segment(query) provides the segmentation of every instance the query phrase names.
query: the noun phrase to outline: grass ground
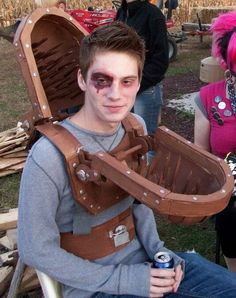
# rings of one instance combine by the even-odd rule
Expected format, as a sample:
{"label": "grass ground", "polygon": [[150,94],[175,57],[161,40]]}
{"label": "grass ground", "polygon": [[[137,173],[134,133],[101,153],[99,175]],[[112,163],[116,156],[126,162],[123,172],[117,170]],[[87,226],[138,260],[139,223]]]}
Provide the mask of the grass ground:
{"label": "grass ground", "polygon": [[[15,127],[23,114],[28,110],[30,105],[18,65],[15,59],[13,45],[6,41],[0,39],[0,99],[0,131]],[[157,224],[160,236],[166,243],[169,248],[173,250],[180,251],[190,250],[194,249],[209,259],[214,261],[215,255],[215,237],[214,224],[213,220],[208,220],[201,224],[190,226],[175,225],[170,223],[158,216],[157,219]],[[195,45],[193,50],[187,51],[181,50],[176,62],[172,63],[166,75],[173,76],[177,74],[189,72],[196,73],[199,71],[200,60],[206,56],[207,50],[209,53],[209,48],[204,52]],[[6,209],[18,206],[17,205],[19,185],[21,174],[16,174],[6,177],[0,178],[0,209]]]}

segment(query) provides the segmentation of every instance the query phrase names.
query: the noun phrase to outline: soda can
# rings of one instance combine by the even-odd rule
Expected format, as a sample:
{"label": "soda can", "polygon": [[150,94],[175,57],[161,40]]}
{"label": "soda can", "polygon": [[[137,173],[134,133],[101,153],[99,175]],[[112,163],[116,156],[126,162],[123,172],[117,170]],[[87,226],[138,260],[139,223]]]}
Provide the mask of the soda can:
{"label": "soda can", "polygon": [[170,254],[166,252],[159,252],[154,255],[153,266],[153,268],[159,268],[166,269],[170,269],[174,267],[174,261]]}

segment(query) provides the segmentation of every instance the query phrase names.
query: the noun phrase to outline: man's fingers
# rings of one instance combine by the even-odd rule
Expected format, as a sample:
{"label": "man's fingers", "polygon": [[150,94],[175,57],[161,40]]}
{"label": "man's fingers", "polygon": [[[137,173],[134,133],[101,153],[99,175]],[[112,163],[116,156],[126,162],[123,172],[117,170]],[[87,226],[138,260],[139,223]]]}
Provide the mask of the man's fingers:
{"label": "man's fingers", "polygon": [[157,278],[151,277],[151,286],[162,287],[173,286],[175,284],[176,280],[173,278]]}
{"label": "man's fingers", "polygon": [[[156,295],[160,295],[166,294],[172,292],[173,292],[173,288],[172,286],[162,287],[155,286],[151,286],[150,291],[150,295],[153,295],[150,297],[160,297],[158,296]],[[161,297],[163,296],[159,296]]]}
{"label": "man's fingers", "polygon": [[151,272],[150,272],[152,277],[159,277],[166,278],[170,278],[174,277],[176,273],[175,272],[174,270],[170,269],[161,269],[151,268]]}

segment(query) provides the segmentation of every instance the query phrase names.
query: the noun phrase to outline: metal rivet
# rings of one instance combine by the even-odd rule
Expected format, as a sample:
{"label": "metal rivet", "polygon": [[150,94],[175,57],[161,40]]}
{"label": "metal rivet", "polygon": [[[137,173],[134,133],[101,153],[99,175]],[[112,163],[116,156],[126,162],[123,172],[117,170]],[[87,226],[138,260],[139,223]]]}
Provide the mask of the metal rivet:
{"label": "metal rivet", "polygon": [[81,170],[77,172],[77,174],[80,180],[82,181],[86,181],[87,180],[85,171],[83,170]]}
{"label": "metal rivet", "polygon": [[191,144],[191,142],[189,141],[187,141],[187,144]]}
{"label": "metal rivet", "polygon": [[231,174],[227,174],[228,177],[231,177]]}
{"label": "metal rivet", "polygon": [[19,54],[19,57],[22,57],[22,54]]}
{"label": "metal rivet", "polygon": [[28,48],[31,46],[29,44],[25,44],[25,47]]}
{"label": "metal rivet", "polygon": [[95,206],[91,205],[90,204],[90,208],[93,208]]}
{"label": "metal rivet", "polygon": [[46,12],[50,12],[50,11],[47,7]]}
{"label": "metal rivet", "polygon": [[105,155],[102,153],[97,154],[102,157]]}
{"label": "metal rivet", "polygon": [[99,175],[97,174],[99,173],[95,172],[93,173],[94,177],[97,177]]}
{"label": "metal rivet", "polygon": [[168,132],[170,130],[167,128],[164,130]]}
{"label": "metal rivet", "polygon": [[35,77],[37,77],[37,73],[34,72],[33,75]]}
{"label": "metal rivet", "polygon": [[143,156],[142,154],[141,159],[144,160],[145,158],[144,154]]}
{"label": "metal rivet", "polygon": [[32,24],[32,20],[28,20],[28,23],[31,24]]}
{"label": "metal rivet", "polygon": [[83,196],[83,200],[86,200],[86,196]]}
{"label": "metal rivet", "polygon": [[142,194],[145,196],[147,196],[147,193],[145,192]]}
{"label": "metal rivet", "polygon": [[83,194],[84,192],[82,188],[79,192],[81,193],[79,194]]}
{"label": "metal rivet", "polygon": [[72,167],[73,165],[73,168],[76,168],[77,164],[78,163],[73,163]]}
{"label": "metal rivet", "polygon": [[155,203],[158,204],[160,203],[159,200],[155,200]]}
{"label": "metal rivet", "polygon": [[69,20],[72,21],[74,19],[71,17],[69,17]]}
{"label": "metal rivet", "polygon": [[125,172],[128,174],[132,173],[128,170]]}
{"label": "metal rivet", "polygon": [[165,193],[165,190],[161,189],[160,192],[161,193]]}
{"label": "metal rivet", "polygon": [[17,41],[15,44],[16,48],[18,45]]}
{"label": "metal rivet", "polygon": [[198,200],[198,198],[194,196],[192,199],[196,201]]}
{"label": "metal rivet", "polygon": [[226,193],[226,190],[224,189],[221,190],[222,193]]}
{"label": "metal rivet", "polygon": [[47,109],[47,107],[48,106],[44,105],[42,107],[43,110]]}

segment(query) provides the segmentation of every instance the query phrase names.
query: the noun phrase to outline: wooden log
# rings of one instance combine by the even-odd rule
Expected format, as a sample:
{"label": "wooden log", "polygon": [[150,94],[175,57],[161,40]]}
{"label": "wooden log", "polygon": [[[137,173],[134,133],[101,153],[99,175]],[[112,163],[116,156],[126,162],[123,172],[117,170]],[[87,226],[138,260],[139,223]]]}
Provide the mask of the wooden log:
{"label": "wooden log", "polygon": [[32,268],[28,266],[27,266],[24,271],[23,277],[21,282],[19,286],[19,293],[24,293],[35,289],[40,287],[40,284],[35,270]]}
{"label": "wooden log", "polygon": [[6,266],[8,267],[4,267],[0,268],[0,297],[4,297],[3,296],[6,292],[9,287],[10,283],[11,283],[12,277],[14,273],[14,270],[12,266]]}
{"label": "wooden log", "polygon": [[18,213],[18,209],[17,208],[7,213],[4,213],[0,214],[0,231],[3,231],[16,228],[17,226]]}
{"label": "wooden log", "polygon": [[11,251],[4,253],[0,255],[0,267],[11,266],[15,266],[17,262],[18,256],[17,250],[12,250],[14,251]]}
{"label": "wooden log", "polygon": [[0,238],[0,244],[6,248],[10,250],[15,250],[17,247],[17,230],[15,229],[9,229],[11,230],[7,230],[6,235],[4,237]]}

